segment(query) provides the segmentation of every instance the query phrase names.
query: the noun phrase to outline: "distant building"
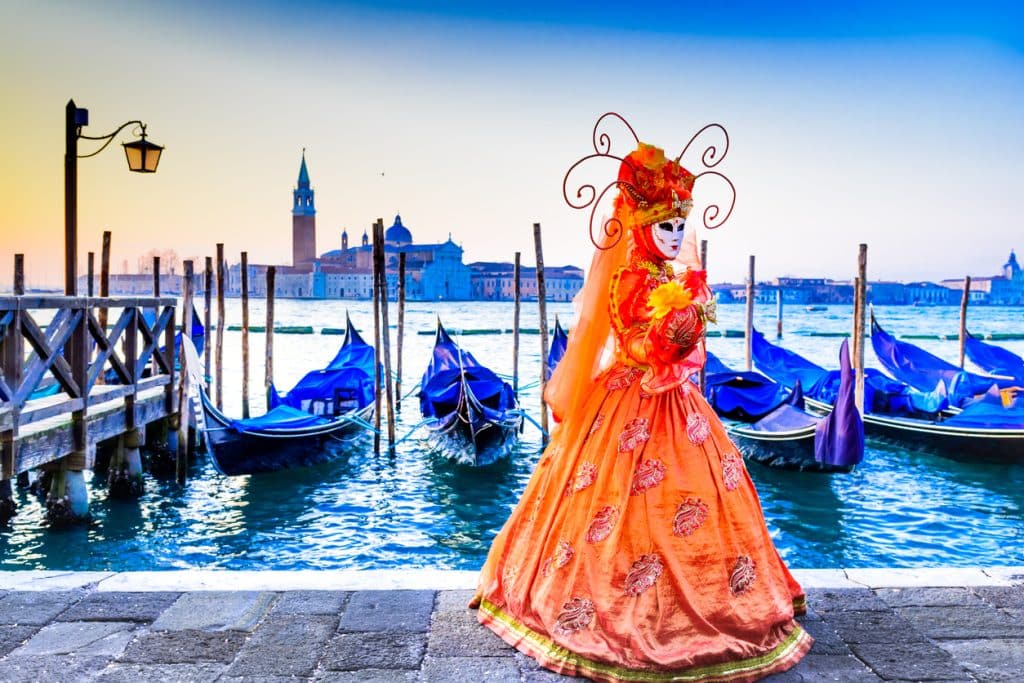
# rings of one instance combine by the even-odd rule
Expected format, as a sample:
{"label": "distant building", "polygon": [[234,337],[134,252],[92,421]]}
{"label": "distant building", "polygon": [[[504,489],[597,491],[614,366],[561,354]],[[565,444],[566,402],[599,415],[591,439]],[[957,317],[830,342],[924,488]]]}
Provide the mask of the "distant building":
{"label": "distant building", "polygon": [[[472,272],[472,296],[473,300],[498,301],[513,301],[515,293],[514,289],[515,283],[514,264],[505,262],[475,262],[468,265]],[[582,269],[574,266],[544,267],[546,301],[570,302],[580,290],[584,280]],[[520,267],[520,295],[523,300],[537,300],[538,294],[537,271],[535,267]]]}
{"label": "distant building", "polygon": [[[1024,305],[1024,273],[1013,250],[1011,250],[1008,260],[1002,267],[1001,274],[989,277],[972,277],[970,291],[970,301],[995,305]],[[964,278],[942,280],[941,285],[957,291],[957,301],[962,294],[964,283]]]}

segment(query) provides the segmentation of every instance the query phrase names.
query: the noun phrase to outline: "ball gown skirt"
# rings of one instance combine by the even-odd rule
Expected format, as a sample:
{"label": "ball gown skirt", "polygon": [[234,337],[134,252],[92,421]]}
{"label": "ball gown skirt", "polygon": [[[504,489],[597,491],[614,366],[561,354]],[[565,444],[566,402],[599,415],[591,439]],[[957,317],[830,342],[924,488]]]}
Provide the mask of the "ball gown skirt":
{"label": "ball gown skirt", "polygon": [[576,420],[558,426],[519,503],[492,545],[475,599],[479,621],[506,641],[553,671],[604,681],[752,681],[794,666],[810,648],[813,639],[792,618],[806,609],[803,592],[778,555],[765,524],[758,497],[737,449],[697,388],[689,380],[664,393],[649,395],[640,390],[640,370],[620,363],[606,371]]}

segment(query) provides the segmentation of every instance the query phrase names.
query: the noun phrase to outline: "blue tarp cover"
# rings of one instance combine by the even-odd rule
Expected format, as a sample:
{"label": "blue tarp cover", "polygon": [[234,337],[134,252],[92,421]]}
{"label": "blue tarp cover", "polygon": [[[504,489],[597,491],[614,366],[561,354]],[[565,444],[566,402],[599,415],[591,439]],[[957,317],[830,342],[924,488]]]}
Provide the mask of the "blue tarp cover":
{"label": "blue tarp cover", "polygon": [[1004,403],[997,387],[992,387],[983,397],[967,406],[958,414],[945,420],[941,424],[951,426],[970,428],[1010,429],[1024,429],[1024,398],[1010,399],[1008,407]]}
{"label": "blue tarp cover", "polygon": [[705,396],[718,414],[733,419],[744,421],[751,421],[765,415],[787,400],[790,391],[784,386],[757,372],[733,371],[709,351],[706,360]]}
{"label": "blue tarp cover", "polygon": [[482,405],[485,417],[491,420],[503,419],[505,411],[515,408],[515,397],[511,387],[490,370],[479,363],[470,353],[459,348],[443,328],[439,325],[431,361],[421,380],[420,403],[422,415],[429,418],[445,418],[457,409],[462,399],[462,383],[459,377],[464,374],[470,391],[475,399]]}
{"label": "blue tarp cover", "polygon": [[296,429],[328,424],[328,420],[285,405],[279,405],[261,416],[252,418],[231,420],[231,426],[239,431],[252,432],[262,432],[273,429]]}
{"label": "blue tarp cover", "polygon": [[559,362],[564,355],[567,349],[567,335],[561,326],[558,320],[556,319],[554,331],[550,346],[546,365],[547,373],[547,377],[550,378]]}
{"label": "blue tarp cover", "polygon": [[1012,377],[1019,383],[1024,384],[1024,359],[1010,351],[995,345],[986,343],[972,335],[968,334],[965,343],[965,351],[971,361],[990,374]]}

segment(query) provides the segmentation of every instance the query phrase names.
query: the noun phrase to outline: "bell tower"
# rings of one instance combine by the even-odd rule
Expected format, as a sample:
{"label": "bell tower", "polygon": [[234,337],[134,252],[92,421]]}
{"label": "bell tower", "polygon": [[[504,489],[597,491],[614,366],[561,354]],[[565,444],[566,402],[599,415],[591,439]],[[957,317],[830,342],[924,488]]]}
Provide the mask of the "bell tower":
{"label": "bell tower", "polygon": [[303,148],[303,154],[296,188],[293,192],[293,266],[312,261],[316,258],[316,226],[314,196],[314,192],[311,187],[305,156],[305,148]]}

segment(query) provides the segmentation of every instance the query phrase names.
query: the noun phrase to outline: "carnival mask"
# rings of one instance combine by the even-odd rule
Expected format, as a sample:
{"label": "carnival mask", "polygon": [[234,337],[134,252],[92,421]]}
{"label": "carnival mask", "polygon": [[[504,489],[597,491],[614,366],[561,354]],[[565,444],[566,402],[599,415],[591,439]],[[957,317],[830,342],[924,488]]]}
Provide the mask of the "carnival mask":
{"label": "carnival mask", "polygon": [[649,226],[652,241],[660,254],[667,260],[675,259],[680,252],[683,240],[685,224],[685,218],[678,217],[656,223]]}

